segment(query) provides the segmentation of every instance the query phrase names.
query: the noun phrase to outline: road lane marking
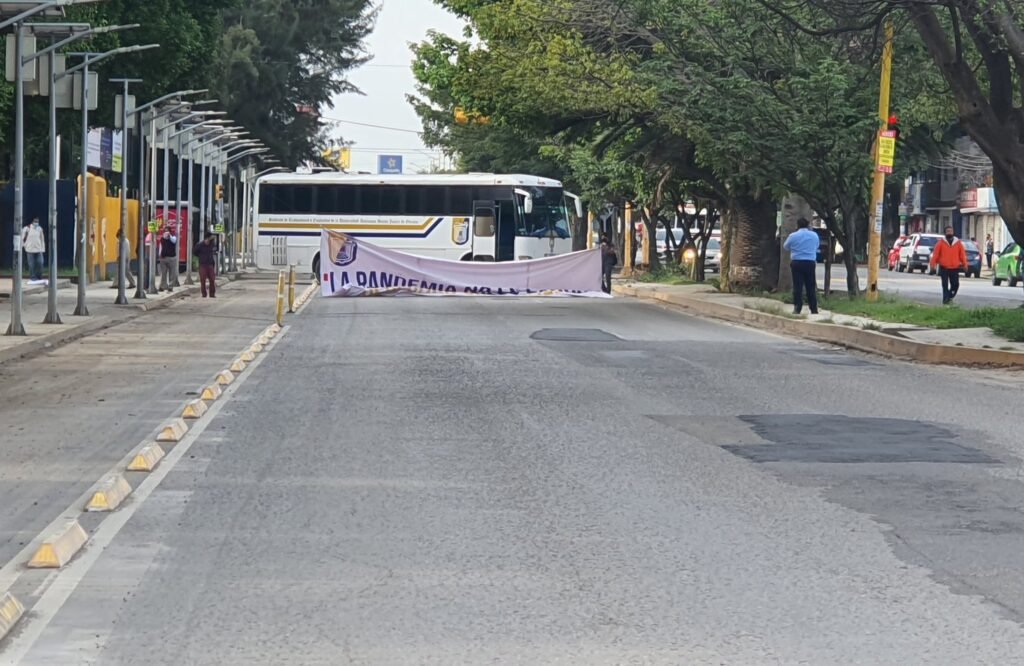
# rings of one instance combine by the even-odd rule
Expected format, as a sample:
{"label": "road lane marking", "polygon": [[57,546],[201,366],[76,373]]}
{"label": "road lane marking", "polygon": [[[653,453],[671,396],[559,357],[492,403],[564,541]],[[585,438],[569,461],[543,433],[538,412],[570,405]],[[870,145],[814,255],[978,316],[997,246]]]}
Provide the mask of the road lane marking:
{"label": "road lane marking", "polygon": [[[200,437],[224,406],[269,355],[265,354],[258,357],[224,393],[224,398],[213,404],[203,419],[168,453],[159,467],[141,482],[132,495],[133,499],[117,511],[108,515],[92,534],[88,547],[79,557],[46,581],[50,583],[34,605],[25,612],[31,617],[21,623],[20,630],[0,653],[0,666],[18,666],[77,588],[81,582],[124,526]],[[0,571],[0,593],[15,583],[20,573],[18,564],[22,559],[20,554]],[[80,515],[82,502],[76,502],[65,514]],[[268,346],[268,350],[274,347],[290,327],[285,327]],[[134,451],[114,468],[122,469],[138,451]],[[63,515],[53,522],[58,525],[69,519]],[[83,496],[83,502],[91,496],[91,490]],[[6,587],[1,584],[10,578]],[[53,531],[48,527],[44,534]],[[41,539],[37,538],[31,546]]]}

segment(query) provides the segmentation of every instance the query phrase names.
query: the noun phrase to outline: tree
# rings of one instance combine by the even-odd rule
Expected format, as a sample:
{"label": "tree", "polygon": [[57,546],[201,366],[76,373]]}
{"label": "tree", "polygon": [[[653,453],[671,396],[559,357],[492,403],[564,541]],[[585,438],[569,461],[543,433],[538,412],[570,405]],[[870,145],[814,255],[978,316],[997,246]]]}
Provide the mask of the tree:
{"label": "tree", "polygon": [[933,63],[947,85],[961,126],[992,161],[993,177],[1000,212],[1015,240],[1024,244],[1024,100],[1019,93],[1024,87],[1024,29],[1021,24],[1024,12],[1018,2],[993,2],[989,0],[954,0],[942,4],[924,0],[811,0],[829,20],[809,20],[800,14],[799,7],[789,0],[758,0],[810,34],[819,36],[858,35],[878,36],[886,19],[905,19],[918,35]]}
{"label": "tree", "polygon": [[224,30],[217,59],[220,65],[215,84],[220,98],[230,117],[245,126],[254,136],[262,141],[286,164],[294,166],[304,160],[316,158],[326,124],[319,114],[322,108],[332,108],[331,99],[337,94],[357,91],[344,75],[368,59],[361,42],[371,30],[376,13],[370,0],[325,0],[313,3],[294,0],[253,0],[223,12]]}

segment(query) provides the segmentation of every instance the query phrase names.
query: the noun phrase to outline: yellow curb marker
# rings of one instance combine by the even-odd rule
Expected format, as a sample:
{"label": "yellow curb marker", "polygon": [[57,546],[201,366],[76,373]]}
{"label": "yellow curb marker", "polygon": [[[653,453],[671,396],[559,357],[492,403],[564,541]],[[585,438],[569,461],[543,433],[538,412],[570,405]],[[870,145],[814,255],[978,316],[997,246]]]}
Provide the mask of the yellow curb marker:
{"label": "yellow curb marker", "polygon": [[72,520],[44,540],[28,563],[28,568],[62,568],[83,547],[88,540],[88,536],[77,520]]}
{"label": "yellow curb marker", "polygon": [[250,350],[248,349],[240,355],[239,359],[247,363],[251,363],[255,358],[255,354]]}
{"label": "yellow curb marker", "polygon": [[222,395],[222,391],[220,385],[215,383],[203,388],[200,393],[200,399],[204,401],[214,401]]}
{"label": "yellow curb marker", "polygon": [[265,345],[259,342],[252,345],[249,349],[250,353],[256,354],[260,353],[265,349]]}
{"label": "yellow curb marker", "polygon": [[178,442],[184,437],[188,430],[188,424],[181,418],[177,418],[169,421],[162,426],[159,433],[156,438],[156,442]]}
{"label": "yellow curb marker", "polygon": [[246,366],[246,362],[240,358],[235,360],[234,360],[229,368],[230,371],[234,373],[239,373],[245,370]]}
{"label": "yellow curb marker", "polygon": [[208,408],[206,402],[201,399],[197,399],[186,404],[182,413],[182,418],[192,420],[201,418],[206,413]]}
{"label": "yellow curb marker", "polygon": [[155,443],[146,446],[139,452],[127,466],[127,471],[152,472],[165,455],[164,451],[160,445]]}
{"label": "yellow curb marker", "polygon": [[0,639],[2,639],[8,634],[24,613],[24,607],[9,591],[0,598]]}
{"label": "yellow curb marker", "polygon": [[100,483],[98,488],[86,506],[86,511],[93,512],[109,512],[117,508],[132,492],[132,488],[125,478],[119,474],[113,474],[103,479]]}
{"label": "yellow curb marker", "polygon": [[221,386],[225,386],[229,385],[233,382],[235,378],[233,373],[229,370],[224,370],[217,375],[216,382]]}

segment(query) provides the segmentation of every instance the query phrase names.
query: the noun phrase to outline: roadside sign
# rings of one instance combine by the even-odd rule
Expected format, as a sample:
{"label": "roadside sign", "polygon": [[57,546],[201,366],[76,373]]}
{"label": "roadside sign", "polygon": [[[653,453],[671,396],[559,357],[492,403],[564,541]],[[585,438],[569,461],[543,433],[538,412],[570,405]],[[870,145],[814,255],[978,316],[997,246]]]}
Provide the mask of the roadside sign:
{"label": "roadside sign", "polygon": [[214,233],[219,234],[223,234],[225,231],[225,225],[222,223],[218,223],[213,226]]}
{"label": "roadside sign", "polygon": [[403,157],[400,155],[378,155],[378,174],[403,174]]}
{"label": "roadside sign", "polygon": [[889,174],[893,173],[894,161],[896,146],[896,132],[891,130],[880,131],[878,142],[878,162],[877,167],[879,172]]}
{"label": "roadside sign", "polygon": [[148,221],[147,227],[148,231],[152,233],[156,233],[159,229],[159,224],[160,224],[158,220]]}

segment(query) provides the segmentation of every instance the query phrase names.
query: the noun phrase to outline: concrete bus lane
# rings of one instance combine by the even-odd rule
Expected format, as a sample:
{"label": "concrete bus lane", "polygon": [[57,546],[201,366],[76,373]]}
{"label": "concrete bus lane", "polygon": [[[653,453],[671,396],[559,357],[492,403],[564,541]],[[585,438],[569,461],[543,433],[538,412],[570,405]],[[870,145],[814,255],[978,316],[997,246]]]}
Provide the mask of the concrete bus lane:
{"label": "concrete bus lane", "polygon": [[191,394],[223,368],[273,319],[274,285],[270,282],[240,281],[221,287],[216,300],[192,297],[37,356],[0,364],[0,507],[0,566],[4,565],[90,486],[185,403]]}

